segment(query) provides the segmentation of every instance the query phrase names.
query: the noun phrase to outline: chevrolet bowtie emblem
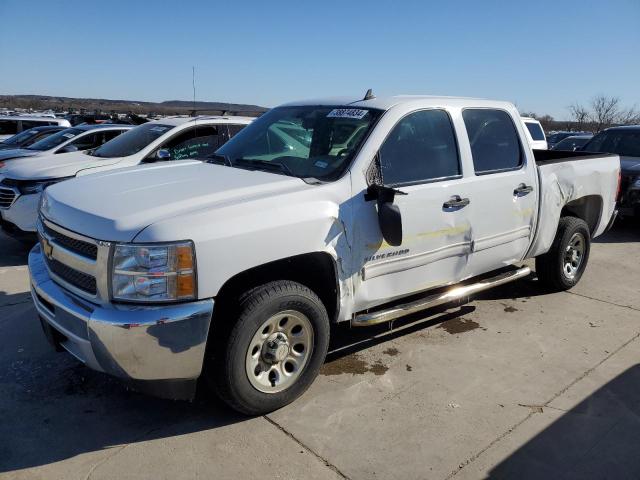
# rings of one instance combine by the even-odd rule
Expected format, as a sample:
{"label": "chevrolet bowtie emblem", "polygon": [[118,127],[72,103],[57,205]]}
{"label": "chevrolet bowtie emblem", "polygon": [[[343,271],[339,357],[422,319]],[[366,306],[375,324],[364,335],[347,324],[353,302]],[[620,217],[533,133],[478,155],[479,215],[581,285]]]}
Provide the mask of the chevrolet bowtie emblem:
{"label": "chevrolet bowtie emblem", "polygon": [[42,246],[44,255],[49,259],[53,259],[53,247],[46,238],[42,237]]}

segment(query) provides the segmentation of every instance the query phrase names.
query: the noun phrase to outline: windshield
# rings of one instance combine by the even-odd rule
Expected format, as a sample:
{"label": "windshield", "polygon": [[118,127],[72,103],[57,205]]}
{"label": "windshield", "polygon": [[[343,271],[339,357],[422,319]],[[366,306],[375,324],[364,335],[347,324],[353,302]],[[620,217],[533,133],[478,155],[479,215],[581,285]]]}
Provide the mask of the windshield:
{"label": "windshield", "polygon": [[49,150],[73,138],[79,134],[83,132],[83,130],[75,128],[69,128],[49,136],[27,147],[27,149],[32,150],[44,151]]}
{"label": "windshield", "polygon": [[584,150],[589,152],[612,153],[624,156],[640,157],[640,131],[636,130],[613,130],[600,133],[594,137],[585,145]]}
{"label": "windshield", "polygon": [[579,137],[567,137],[556,144],[553,148],[555,150],[573,150],[573,148],[582,146],[590,140],[590,138],[584,137],[585,138]]}
{"label": "windshield", "polygon": [[256,120],[216,152],[216,157],[223,157],[228,164],[237,167],[264,170],[291,176],[329,180],[336,179],[348,165],[366,136],[382,113],[382,110],[342,107],[296,106],[275,108]]}
{"label": "windshield", "polygon": [[104,158],[111,158],[124,157],[135,154],[147,146],[161,136],[174,128],[173,126],[154,123],[147,123],[129,130],[104,144],[92,152],[91,155]]}
{"label": "windshield", "polygon": [[38,131],[34,129],[29,129],[31,130],[26,130],[11,137],[7,139],[2,142],[3,144],[16,145],[23,145],[28,140],[32,137],[35,137],[38,133]]}

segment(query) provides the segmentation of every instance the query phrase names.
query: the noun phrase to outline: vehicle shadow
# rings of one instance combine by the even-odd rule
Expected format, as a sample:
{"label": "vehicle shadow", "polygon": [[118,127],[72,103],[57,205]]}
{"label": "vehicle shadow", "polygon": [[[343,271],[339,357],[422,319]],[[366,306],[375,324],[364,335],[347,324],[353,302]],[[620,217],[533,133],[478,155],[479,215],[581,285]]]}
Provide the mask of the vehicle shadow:
{"label": "vehicle shadow", "polygon": [[[636,364],[591,394],[556,420],[492,469],[487,478],[494,479],[550,479],[561,478],[565,479],[640,478],[640,392],[640,364]],[[548,414],[548,408],[542,408],[542,414]]]}
{"label": "vehicle shadow", "polygon": [[31,245],[17,241],[1,232],[0,233],[0,267],[22,266],[27,263],[28,254],[33,245]]}
{"label": "vehicle shadow", "polygon": [[[7,348],[0,352],[0,429],[0,473],[42,466],[70,459],[86,453],[101,451],[123,445],[171,437],[220,428],[250,419],[231,410],[201,387],[194,402],[164,400],[134,392],[118,380],[87,368],[65,353],[54,353],[46,343],[35,313],[29,304],[22,301],[19,306],[22,310],[0,325],[4,345],[22,345],[19,349]],[[465,305],[451,312],[441,308],[396,321],[392,330],[387,324],[363,329],[339,325],[334,327],[328,363],[380,343],[455,319],[474,310],[473,306]],[[0,296],[8,307],[0,307],[0,315],[7,309],[16,308],[13,295]]]}
{"label": "vehicle shadow", "polygon": [[640,242],[640,220],[636,218],[625,218],[623,219],[617,219],[612,229],[603,235],[593,240],[594,243],[615,243]]}

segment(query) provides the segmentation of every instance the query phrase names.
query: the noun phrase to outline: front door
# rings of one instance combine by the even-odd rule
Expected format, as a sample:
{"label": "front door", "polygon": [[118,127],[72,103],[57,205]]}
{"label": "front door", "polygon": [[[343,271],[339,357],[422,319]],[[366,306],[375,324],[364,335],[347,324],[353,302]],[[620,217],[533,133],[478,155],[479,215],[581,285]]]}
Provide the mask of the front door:
{"label": "front door", "polygon": [[354,208],[355,229],[354,242],[354,293],[356,310],[362,310],[398,297],[433,287],[457,282],[464,276],[471,247],[471,231],[468,211],[469,183],[463,177],[458,144],[449,114],[440,108],[412,112],[401,119],[392,130],[380,149],[377,158],[377,173],[372,176],[379,183],[398,189],[407,195],[396,194],[394,202],[401,212],[403,237],[400,246],[390,246],[382,237],[377,218],[376,201],[358,201]]}

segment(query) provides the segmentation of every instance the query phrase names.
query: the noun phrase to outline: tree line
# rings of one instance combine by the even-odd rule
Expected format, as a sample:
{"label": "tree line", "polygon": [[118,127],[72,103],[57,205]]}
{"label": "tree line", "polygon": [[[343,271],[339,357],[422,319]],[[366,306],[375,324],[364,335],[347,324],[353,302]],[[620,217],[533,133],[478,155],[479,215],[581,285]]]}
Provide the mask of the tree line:
{"label": "tree line", "polygon": [[559,121],[548,115],[538,115],[533,112],[523,112],[522,116],[530,116],[537,119],[546,131],[560,130],[575,131],[586,131],[597,133],[602,130],[614,126],[640,124],[640,110],[635,106],[625,108],[619,97],[603,95],[596,95],[586,104],[575,102],[567,107],[571,119],[567,121]]}

